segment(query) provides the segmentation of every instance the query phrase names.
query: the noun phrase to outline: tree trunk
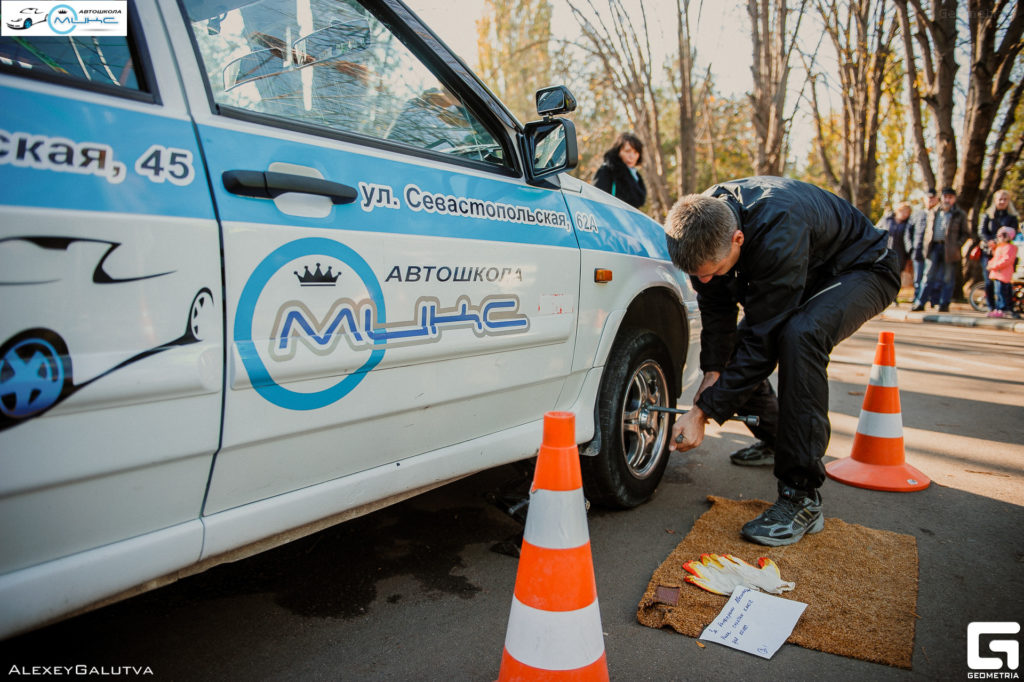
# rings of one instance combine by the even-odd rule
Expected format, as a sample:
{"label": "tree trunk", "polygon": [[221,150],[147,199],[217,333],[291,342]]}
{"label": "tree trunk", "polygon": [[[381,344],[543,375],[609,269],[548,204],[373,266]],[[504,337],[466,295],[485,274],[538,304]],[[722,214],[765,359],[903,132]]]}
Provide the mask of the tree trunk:
{"label": "tree trunk", "polygon": [[747,10],[751,23],[753,89],[749,96],[751,104],[751,117],[757,140],[754,162],[755,173],[759,175],[782,175],[785,165],[786,140],[789,120],[786,116],[785,105],[790,68],[789,63],[807,0],[802,0],[798,9],[796,26],[790,32],[787,28],[788,15],[787,0],[747,0]]}
{"label": "tree trunk", "polygon": [[1002,33],[1002,39],[997,49],[996,42],[1000,16],[1008,1],[1002,0],[993,11],[991,1],[969,0],[968,11],[972,53],[969,88],[965,112],[962,138],[963,152],[954,182],[959,191],[959,203],[969,214],[972,232],[977,230],[979,216],[985,196],[979,191],[988,141],[1001,104],[1013,85],[1010,79],[1015,62],[1024,44],[1021,40],[1024,29],[1024,10],[1018,2],[1009,21]]}
{"label": "tree trunk", "polygon": [[1010,96],[1004,117],[990,154],[989,169],[980,192],[983,203],[992,197],[995,192],[1002,187],[1009,171],[1024,155],[1024,136],[1019,136],[1015,145],[1008,149],[1005,148],[1007,139],[1016,121],[1016,114],[1024,96],[1024,78],[1017,84]]}
{"label": "tree trunk", "polygon": [[918,71],[914,57],[913,39],[906,0],[895,0],[898,12],[905,56],[905,70],[907,90],[908,107],[911,113],[912,128],[916,158],[926,186],[934,189],[936,185],[935,175],[928,151],[928,146],[925,140],[921,108],[922,97],[918,85]]}
{"label": "tree trunk", "polygon": [[678,176],[677,197],[692,193],[696,190],[695,167],[696,148],[695,139],[695,111],[692,87],[693,53],[691,42],[688,16],[689,0],[677,0],[677,33],[679,56],[680,86],[678,95],[679,121],[679,142],[677,148],[677,160]]}
{"label": "tree trunk", "polygon": [[[914,40],[920,53],[920,87],[916,78],[907,91],[912,112],[918,112],[922,101],[933,115],[936,129],[935,145],[937,172],[933,172],[931,164],[926,161],[929,153],[924,136],[915,134],[918,161],[924,178],[932,178],[930,184],[938,189],[952,187],[957,167],[956,140],[953,125],[953,96],[956,72],[958,68],[955,58],[957,0],[934,0],[931,6],[931,18],[920,0],[894,0],[899,12],[904,34],[905,59],[908,65],[908,80],[911,69],[918,74],[918,56],[910,43],[909,36],[911,24],[908,5],[913,9]],[[904,26],[903,17],[906,13],[907,19]]]}
{"label": "tree trunk", "polygon": [[878,166],[877,149],[879,114],[886,71],[890,63],[890,47],[895,35],[897,18],[886,19],[884,0],[851,0],[847,2],[816,0],[817,9],[824,22],[826,33],[832,42],[839,60],[839,83],[842,106],[842,167],[837,175],[825,152],[822,119],[818,105],[816,85],[812,77],[812,102],[819,131],[818,139],[820,156],[827,175],[833,181],[833,190],[866,214],[870,214],[875,192],[875,181]]}
{"label": "tree trunk", "polygon": [[666,177],[656,93],[651,66],[651,51],[646,13],[641,3],[639,31],[621,0],[607,0],[611,21],[607,24],[591,0],[585,0],[589,11],[585,12],[572,0],[568,0],[569,7],[582,32],[581,47],[599,62],[611,87],[619,97],[634,131],[644,144],[643,167],[652,217],[659,221],[663,221],[671,202]]}

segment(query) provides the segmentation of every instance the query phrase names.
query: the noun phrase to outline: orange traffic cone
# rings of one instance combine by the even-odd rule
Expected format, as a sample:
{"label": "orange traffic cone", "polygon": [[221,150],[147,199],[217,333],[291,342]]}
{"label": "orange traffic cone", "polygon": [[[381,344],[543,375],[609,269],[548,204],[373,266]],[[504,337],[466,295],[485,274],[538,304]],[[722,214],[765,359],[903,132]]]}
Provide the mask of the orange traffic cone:
{"label": "orange traffic cone", "polygon": [[575,442],[575,417],[569,412],[548,412],[544,418],[543,439],[537,460],[498,682],[517,680],[609,680],[589,538],[577,446]]}
{"label": "orange traffic cone", "polygon": [[903,431],[899,393],[896,374],[893,332],[881,332],[871,373],[853,443],[851,457],[831,462],[826,467],[826,473],[830,478],[852,486],[884,491],[907,492],[922,490],[930,484],[930,478],[905,462]]}

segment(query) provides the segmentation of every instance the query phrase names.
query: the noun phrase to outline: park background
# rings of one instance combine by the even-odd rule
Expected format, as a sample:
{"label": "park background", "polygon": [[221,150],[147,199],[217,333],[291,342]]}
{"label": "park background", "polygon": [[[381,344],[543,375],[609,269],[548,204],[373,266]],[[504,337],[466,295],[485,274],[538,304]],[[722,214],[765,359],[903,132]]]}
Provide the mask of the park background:
{"label": "park background", "polygon": [[573,174],[589,182],[618,132],[634,131],[645,144],[642,171],[650,194],[644,210],[659,222],[677,197],[725,180],[757,174],[782,175],[818,184],[849,200],[876,222],[898,201],[919,199],[926,188],[954,187],[975,231],[997,188],[1009,189],[1019,207],[1024,196],[1024,10],[1017,0],[725,0],[409,0],[409,4],[523,121],[536,119],[532,94],[541,86],[566,83],[580,102],[572,118],[577,126],[581,161]]}

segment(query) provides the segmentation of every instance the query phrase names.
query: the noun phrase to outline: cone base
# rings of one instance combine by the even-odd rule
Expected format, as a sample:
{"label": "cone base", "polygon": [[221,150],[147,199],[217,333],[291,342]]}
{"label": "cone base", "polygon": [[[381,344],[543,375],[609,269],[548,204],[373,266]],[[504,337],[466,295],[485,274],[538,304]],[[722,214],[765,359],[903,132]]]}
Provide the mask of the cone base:
{"label": "cone base", "polygon": [[906,463],[891,465],[870,464],[850,458],[846,458],[828,463],[825,468],[829,478],[848,485],[868,489],[892,492],[911,492],[923,490],[929,486],[931,480],[916,468]]}
{"label": "cone base", "polygon": [[608,682],[609,676],[607,665],[606,654],[602,653],[599,659],[590,664],[580,668],[563,670],[552,670],[533,667],[519,661],[504,649],[498,682],[529,682],[539,680],[546,680],[562,682]]}

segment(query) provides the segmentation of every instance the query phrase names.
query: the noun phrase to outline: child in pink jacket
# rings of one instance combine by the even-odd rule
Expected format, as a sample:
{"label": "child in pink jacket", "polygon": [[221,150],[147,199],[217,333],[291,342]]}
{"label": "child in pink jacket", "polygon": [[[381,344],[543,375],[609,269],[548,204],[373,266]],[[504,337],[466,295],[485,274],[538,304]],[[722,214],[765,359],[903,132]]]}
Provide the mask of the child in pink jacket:
{"label": "child in pink jacket", "polygon": [[1012,242],[1015,236],[1015,231],[1009,227],[1003,227],[997,233],[997,241],[988,265],[989,276],[995,285],[996,301],[996,309],[989,313],[988,317],[1008,317],[1019,318],[1013,307],[1013,275],[1017,253],[1017,248]]}

